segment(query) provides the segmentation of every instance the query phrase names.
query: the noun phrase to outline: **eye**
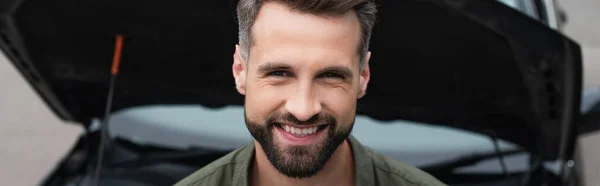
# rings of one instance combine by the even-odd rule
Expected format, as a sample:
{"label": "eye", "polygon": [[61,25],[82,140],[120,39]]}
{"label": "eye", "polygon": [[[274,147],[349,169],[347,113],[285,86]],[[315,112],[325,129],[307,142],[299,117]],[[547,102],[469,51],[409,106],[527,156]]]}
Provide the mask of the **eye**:
{"label": "eye", "polygon": [[325,72],[327,73],[323,73],[320,77],[325,78],[342,79],[346,79],[345,78],[344,76],[337,73],[329,72]]}
{"label": "eye", "polygon": [[270,72],[266,75],[269,76],[284,77],[289,77],[290,75],[291,74],[285,71],[272,71],[274,72]]}

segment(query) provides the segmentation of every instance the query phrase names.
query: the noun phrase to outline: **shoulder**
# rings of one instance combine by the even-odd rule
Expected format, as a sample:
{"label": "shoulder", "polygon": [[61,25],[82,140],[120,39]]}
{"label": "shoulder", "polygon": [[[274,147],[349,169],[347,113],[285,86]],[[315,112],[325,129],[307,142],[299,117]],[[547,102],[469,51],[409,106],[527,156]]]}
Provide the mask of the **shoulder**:
{"label": "shoulder", "polygon": [[398,183],[396,185],[425,186],[446,186],[446,185],[434,177],[427,173],[415,167],[395,160],[385,156],[375,151],[374,149],[364,146],[365,149],[372,159],[373,165],[377,179],[385,183]]}
{"label": "shoulder", "polygon": [[249,146],[245,146],[230,153],[222,157],[207,165],[178,182],[173,186],[189,186],[212,185],[230,185],[231,179],[232,181],[235,175],[235,171],[245,164],[246,162],[241,160],[246,158],[240,156],[246,156],[246,151],[248,151]]}

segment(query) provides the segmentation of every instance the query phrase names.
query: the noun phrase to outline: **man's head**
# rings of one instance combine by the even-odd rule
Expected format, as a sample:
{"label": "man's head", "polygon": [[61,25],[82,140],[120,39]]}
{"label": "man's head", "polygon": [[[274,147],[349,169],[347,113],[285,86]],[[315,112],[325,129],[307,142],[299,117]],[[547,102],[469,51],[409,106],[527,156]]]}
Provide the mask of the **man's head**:
{"label": "man's head", "polygon": [[270,162],[280,172],[288,177],[301,178],[313,176],[322,168],[337,148],[348,136],[352,129],[355,117],[357,100],[364,95],[370,77],[368,43],[375,20],[376,9],[372,1],[364,0],[240,0],[237,7],[239,27],[239,45],[236,49],[232,68],[238,91],[245,96],[245,115],[247,128],[261,146]]}

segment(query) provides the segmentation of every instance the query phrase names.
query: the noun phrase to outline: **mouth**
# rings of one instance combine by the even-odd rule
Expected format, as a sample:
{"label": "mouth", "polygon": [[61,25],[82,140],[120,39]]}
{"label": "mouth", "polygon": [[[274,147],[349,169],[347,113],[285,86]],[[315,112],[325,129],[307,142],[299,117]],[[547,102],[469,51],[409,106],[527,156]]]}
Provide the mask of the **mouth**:
{"label": "mouth", "polygon": [[306,127],[296,127],[289,125],[281,124],[277,124],[277,128],[278,127],[286,132],[298,137],[303,137],[311,135],[321,131],[322,130],[326,128],[327,128],[328,125],[321,125]]}
{"label": "mouth", "polygon": [[306,145],[314,143],[318,138],[319,136],[324,135],[325,132],[330,125],[329,124],[321,125],[308,126],[304,127],[294,126],[278,123],[275,128],[280,135],[278,135],[283,142],[287,144],[294,145]]}

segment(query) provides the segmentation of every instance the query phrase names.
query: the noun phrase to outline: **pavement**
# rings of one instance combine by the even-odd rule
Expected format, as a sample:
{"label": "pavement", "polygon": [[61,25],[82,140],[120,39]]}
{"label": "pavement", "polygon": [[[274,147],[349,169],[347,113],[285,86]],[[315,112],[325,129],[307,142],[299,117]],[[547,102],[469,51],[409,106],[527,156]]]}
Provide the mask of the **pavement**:
{"label": "pavement", "polygon": [[[71,147],[82,130],[78,125],[61,122],[34,92],[12,65],[7,62],[4,56],[0,55],[0,119],[0,185],[23,186],[37,185]],[[600,21],[596,21],[600,16],[600,0],[563,0],[558,2],[566,10],[569,19],[564,31],[567,35],[577,41],[583,46],[584,66],[584,87],[590,87],[600,85]],[[600,133],[583,136],[580,140],[581,153],[584,159],[584,169],[585,182],[587,186],[593,186],[600,185]]]}

